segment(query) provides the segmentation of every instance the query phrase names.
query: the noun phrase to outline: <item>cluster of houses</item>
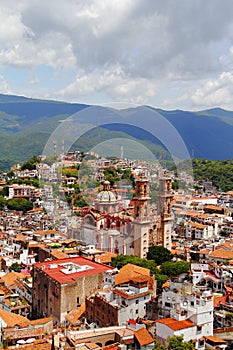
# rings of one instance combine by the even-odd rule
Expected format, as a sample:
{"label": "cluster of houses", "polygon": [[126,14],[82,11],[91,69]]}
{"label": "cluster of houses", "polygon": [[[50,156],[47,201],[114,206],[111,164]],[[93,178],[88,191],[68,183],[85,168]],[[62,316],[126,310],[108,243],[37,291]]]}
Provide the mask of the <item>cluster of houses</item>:
{"label": "cluster of houses", "polygon": [[[196,349],[224,349],[231,345],[233,329],[233,191],[226,193],[217,193],[210,183],[204,183],[205,190],[188,194],[178,190],[174,192],[172,185],[175,174],[165,172],[157,165],[140,161],[97,159],[89,161],[94,180],[103,182],[90,206],[82,208],[70,207],[62,194],[68,189],[70,194],[74,193],[78,177],[64,176],[57,169],[62,166],[71,168],[80,164],[82,156],[79,152],[70,152],[52,165],[40,163],[35,170],[14,169],[15,179],[36,178],[41,180],[40,188],[22,184],[9,184],[9,198],[27,198],[33,201],[35,208],[25,213],[3,209],[0,214],[0,339],[2,346],[8,349],[89,349],[153,349],[155,338],[166,346],[169,337],[182,335],[185,341],[191,341]],[[111,266],[111,259],[119,254],[130,255],[146,258],[150,245],[161,245],[172,252],[174,261],[190,261],[190,271],[177,277],[170,277],[158,293],[156,280],[149,269],[130,264],[118,269]],[[119,188],[107,182],[103,171],[109,166],[124,169],[130,168],[135,177],[134,186]],[[150,183],[158,181],[157,203],[150,204]],[[188,175],[183,174],[182,181],[191,182]],[[0,185],[4,188],[4,180]]]}

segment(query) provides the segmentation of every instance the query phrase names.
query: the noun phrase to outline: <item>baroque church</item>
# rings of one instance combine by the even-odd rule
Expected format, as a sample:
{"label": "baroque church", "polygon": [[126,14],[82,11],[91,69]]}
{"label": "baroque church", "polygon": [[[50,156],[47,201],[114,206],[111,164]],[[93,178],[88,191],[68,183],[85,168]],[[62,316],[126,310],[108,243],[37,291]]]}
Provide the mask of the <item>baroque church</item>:
{"label": "baroque church", "polygon": [[159,180],[159,186],[156,210],[151,208],[150,203],[149,183],[147,178],[143,172],[135,179],[135,195],[129,207],[123,209],[122,200],[115,188],[111,188],[108,181],[103,182],[103,190],[98,193],[93,206],[86,208],[83,213],[82,222],[80,230],[80,239],[88,245],[92,245],[96,248],[116,254],[135,255],[141,258],[145,258],[151,245],[161,245],[171,250],[172,220],[172,205],[173,199],[171,178],[165,173]]}

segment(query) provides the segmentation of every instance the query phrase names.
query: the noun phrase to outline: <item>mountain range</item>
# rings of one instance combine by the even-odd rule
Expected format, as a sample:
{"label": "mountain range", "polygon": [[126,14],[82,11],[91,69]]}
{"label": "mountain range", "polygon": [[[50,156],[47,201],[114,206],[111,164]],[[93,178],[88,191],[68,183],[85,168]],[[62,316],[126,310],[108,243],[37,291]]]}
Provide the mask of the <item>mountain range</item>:
{"label": "mountain range", "polygon": [[[67,118],[77,113],[81,113],[90,106],[82,104],[34,99],[21,96],[7,95],[0,94],[0,169],[7,170],[13,164],[24,161],[35,155],[41,154],[47,141],[56,128]],[[233,111],[229,111],[219,108],[209,109],[197,112],[178,110],[168,111],[154,108],[147,106],[147,109],[155,112],[167,120],[176,130],[184,142],[191,157],[217,160],[224,159],[232,159],[233,151]],[[142,128],[136,128],[133,126],[134,114],[136,119],[143,110],[137,107],[126,112],[131,114],[131,126],[123,123],[114,124],[114,117],[108,119],[107,125],[101,125],[101,141],[113,137],[121,137],[125,138],[126,134],[133,138],[138,140],[156,152],[162,157],[167,157],[164,145]],[[94,144],[98,143],[100,132],[93,129],[82,138],[83,144],[78,147],[87,152]],[[85,115],[81,121],[81,123],[85,123]],[[95,127],[99,124],[95,119]],[[167,138],[172,137],[168,133]],[[98,118],[98,115],[92,118]]]}

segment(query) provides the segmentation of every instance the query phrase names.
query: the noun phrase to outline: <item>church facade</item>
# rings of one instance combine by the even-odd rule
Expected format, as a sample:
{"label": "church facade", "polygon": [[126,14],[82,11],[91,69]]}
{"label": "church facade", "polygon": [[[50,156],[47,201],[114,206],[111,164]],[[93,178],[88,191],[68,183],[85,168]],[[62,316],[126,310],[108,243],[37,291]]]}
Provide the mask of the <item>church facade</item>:
{"label": "church facade", "polygon": [[165,174],[160,178],[157,205],[157,210],[152,209],[150,205],[149,181],[143,172],[135,179],[135,195],[130,207],[123,208],[121,199],[118,195],[116,190],[110,188],[110,184],[107,180],[103,184],[103,190],[99,192],[93,206],[86,208],[83,214],[79,238],[88,245],[93,245],[97,248],[117,254],[131,255],[135,255],[141,258],[146,258],[148,250],[150,245],[162,245],[171,250],[172,222],[172,205],[173,197],[171,183],[171,179]]}

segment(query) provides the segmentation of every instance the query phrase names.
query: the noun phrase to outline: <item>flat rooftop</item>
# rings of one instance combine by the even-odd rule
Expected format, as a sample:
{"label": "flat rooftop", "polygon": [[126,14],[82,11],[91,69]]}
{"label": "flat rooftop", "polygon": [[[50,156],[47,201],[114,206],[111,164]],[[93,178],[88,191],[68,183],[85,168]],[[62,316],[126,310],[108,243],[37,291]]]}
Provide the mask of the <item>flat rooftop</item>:
{"label": "flat rooftop", "polygon": [[82,256],[77,257],[60,259],[48,261],[43,261],[45,262],[34,264],[35,268],[42,270],[44,273],[61,284],[66,283],[72,282],[79,278],[90,275],[103,273],[114,268],[97,262],[92,261]]}

